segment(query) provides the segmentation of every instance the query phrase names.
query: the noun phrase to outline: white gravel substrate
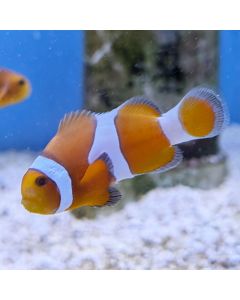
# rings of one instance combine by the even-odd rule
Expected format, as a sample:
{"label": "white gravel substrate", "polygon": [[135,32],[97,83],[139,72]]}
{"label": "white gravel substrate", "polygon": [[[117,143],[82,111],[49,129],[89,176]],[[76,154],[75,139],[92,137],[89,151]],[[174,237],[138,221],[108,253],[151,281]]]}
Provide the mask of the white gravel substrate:
{"label": "white gravel substrate", "polygon": [[225,183],[215,189],[204,191],[182,186],[166,189],[158,189],[151,192],[138,202],[129,203],[124,209],[109,216],[100,216],[94,220],[77,220],[69,213],[51,216],[40,216],[31,214],[24,210],[20,203],[20,183],[23,174],[34,158],[31,154],[11,152],[0,154],[0,269],[177,269],[193,269],[240,268],[240,131],[240,126],[230,126],[223,135],[221,143],[224,151],[228,154],[229,175]]}

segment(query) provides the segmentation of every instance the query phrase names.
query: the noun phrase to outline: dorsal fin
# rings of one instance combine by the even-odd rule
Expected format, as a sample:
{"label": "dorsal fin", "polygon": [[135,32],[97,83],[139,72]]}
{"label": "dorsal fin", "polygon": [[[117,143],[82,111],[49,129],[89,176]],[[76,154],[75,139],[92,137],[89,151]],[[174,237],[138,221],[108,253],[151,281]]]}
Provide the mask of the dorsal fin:
{"label": "dorsal fin", "polygon": [[58,129],[58,134],[63,133],[66,131],[70,130],[68,129],[70,128],[78,126],[82,126],[83,129],[84,127],[84,123],[90,119],[94,120],[95,113],[85,110],[82,111],[79,111],[71,112],[65,115],[63,119],[60,122]]}
{"label": "dorsal fin", "polygon": [[79,182],[85,173],[88,166],[88,156],[93,143],[96,127],[96,119],[92,113],[83,111],[84,112],[74,112],[66,115],[60,123],[57,134],[53,138],[46,147],[43,152],[46,156],[50,158],[54,158],[58,163],[63,164],[69,173],[76,182]]}
{"label": "dorsal fin", "polygon": [[161,116],[161,112],[157,105],[153,102],[149,100],[144,97],[140,96],[136,96],[136,97],[131,98],[124,103],[120,106],[120,110],[122,110],[127,113],[131,113],[143,115],[149,115],[158,117]]}

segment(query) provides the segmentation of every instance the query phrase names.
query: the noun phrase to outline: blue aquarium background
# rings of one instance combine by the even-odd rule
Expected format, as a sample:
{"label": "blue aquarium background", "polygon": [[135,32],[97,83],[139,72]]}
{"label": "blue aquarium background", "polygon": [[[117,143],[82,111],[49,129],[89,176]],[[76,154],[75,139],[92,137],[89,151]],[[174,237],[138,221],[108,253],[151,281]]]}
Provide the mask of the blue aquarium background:
{"label": "blue aquarium background", "polygon": [[238,109],[240,105],[240,65],[239,61],[240,45],[240,31],[222,31],[218,34],[220,35],[219,56],[219,84],[221,93],[227,103],[229,107],[231,118],[231,122],[240,123],[240,109]]}
{"label": "blue aquarium background", "polygon": [[[11,69],[16,70],[30,78],[33,89],[31,99],[18,105],[8,107],[0,111],[0,137],[2,141],[0,144],[0,149],[4,150],[9,149],[26,149],[39,150],[43,148],[56,131],[59,122],[65,113],[71,111],[83,108],[84,98],[84,31],[21,31],[0,31],[1,44],[0,51],[0,60],[5,67]],[[228,104],[231,114],[231,122],[240,122],[240,110],[235,109],[235,104],[240,102],[240,91],[239,87],[240,69],[240,65],[237,63],[240,50],[240,35],[239,31],[219,31],[219,50],[218,55],[219,65],[218,76],[219,80],[218,85],[219,90]]]}
{"label": "blue aquarium background", "polygon": [[1,66],[17,71],[25,75],[31,81],[32,89],[32,93],[31,98],[19,105],[8,107],[0,111],[0,150],[13,149],[24,149],[41,150],[55,133],[60,120],[66,112],[82,109],[83,103],[83,85],[84,31],[16,31],[0,31],[0,38],[1,42],[0,51],[0,58]]}

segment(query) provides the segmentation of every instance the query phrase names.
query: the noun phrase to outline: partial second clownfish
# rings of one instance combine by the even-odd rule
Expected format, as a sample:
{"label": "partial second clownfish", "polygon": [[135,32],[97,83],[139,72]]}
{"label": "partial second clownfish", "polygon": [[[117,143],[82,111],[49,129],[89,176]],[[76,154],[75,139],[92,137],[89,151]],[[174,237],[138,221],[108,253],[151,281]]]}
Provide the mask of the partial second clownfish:
{"label": "partial second clownfish", "polygon": [[5,69],[0,68],[0,107],[4,107],[10,105],[18,103],[24,100],[29,96],[31,91],[31,87],[29,81],[22,75],[12,71]]}
{"label": "partial second clownfish", "polygon": [[156,105],[145,98],[135,97],[127,101],[117,108],[107,113],[97,114],[85,111],[67,114],[60,124],[56,136],[51,140],[42,153],[33,163],[24,176],[22,182],[22,203],[28,211],[41,214],[51,214],[74,209],[83,206],[93,206],[98,207],[115,204],[121,197],[120,192],[113,186],[115,182],[141,174],[151,172],[163,172],[175,167],[182,161],[182,154],[176,144],[196,139],[213,137],[219,134],[225,126],[227,118],[223,104],[219,97],[211,90],[204,88],[194,88],[181,100],[179,104],[166,113],[162,114]]}

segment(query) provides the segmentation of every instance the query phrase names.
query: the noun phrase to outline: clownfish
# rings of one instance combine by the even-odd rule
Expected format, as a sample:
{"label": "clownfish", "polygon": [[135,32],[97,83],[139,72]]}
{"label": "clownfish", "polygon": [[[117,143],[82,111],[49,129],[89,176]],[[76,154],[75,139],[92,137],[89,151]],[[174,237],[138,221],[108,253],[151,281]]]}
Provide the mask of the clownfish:
{"label": "clownfish", "polygon": [[75,112],[66,115],[60,123],[57,133],[39,156],[35,160],[23,177],[21,189],[22,197],[22,203],[28,211],[41,214],[52,214],[70,210],[83,206],[91,206],[98,207],[112,205],[118,202],[122,196],[113,184],[127,178],[150,172],[163,172],[175,167],[182,161],[182,153],[176,145],[190,140],[213,137],[219,134],[226,125],[227,117],[226,110],[220,98],[212,90],[205,88],[194,88],[187,93],[177,106],[162,115],[157,105],[142,97],[133,97],[112,111],[100,114],[87,111]]}
{"label": "clownfish", "polygon": [[10,105],[18,103],[24,100],[30,95],[31,89],[30,82],[22,75],[6,69],[1,69],[0,67],[0,107],[4,107]]}

